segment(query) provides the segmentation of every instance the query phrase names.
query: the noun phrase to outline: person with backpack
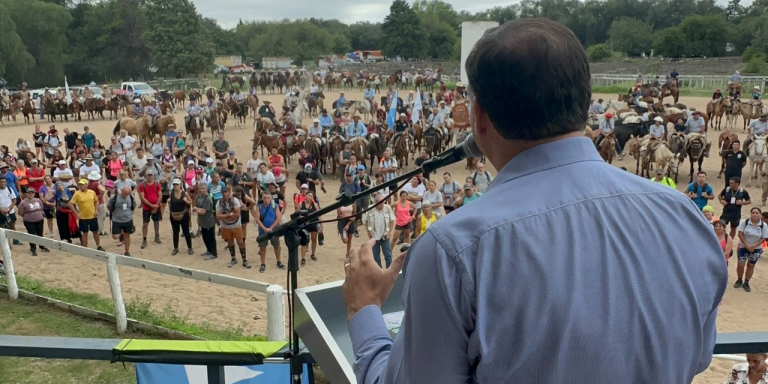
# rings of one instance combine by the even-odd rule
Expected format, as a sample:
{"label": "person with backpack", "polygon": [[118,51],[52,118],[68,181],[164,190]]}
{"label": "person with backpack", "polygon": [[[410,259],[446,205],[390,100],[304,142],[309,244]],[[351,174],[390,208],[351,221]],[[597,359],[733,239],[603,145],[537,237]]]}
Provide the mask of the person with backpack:
{"label": "person with backpack", "polygon": [[215,207],[211,196],[208,192],[208,187],[206,183],[202,182],[197,184],[197,194],[195,200],[195,205],[192,209],[198,216],[198,223],[203,240],[207,251],[201,255],[206,260],[217,259],[217,254],[215,234],[215,227],[216,223],[214,215],[215,211]]}
{"label": "person with backpack", "polygon": [[741,210],[742,206],[751,204],[751,199],[749,193],[744,189],[740,187],[740,177],[732,177],[729,181],[729,186],[723,189],[718,196],[719,202],[724,206],[720,220],[726,225],[730,224],[731,229],[730,234],[731,238],[735,238],[738,225],[741,218]]}
{"label": "person with backpack", "polygon": [[[276,203],[272,199],[272,195],[268,193],[262,193],[261,198],[262,202],[258,204],[254,213],[255,215],[254,219],[259,229],[259,235],[272,231],[281,221],[282,214]],[[266,256],[266,248],[269,242],[273,247],[276,255],[277,267],[280,269],[286,269],[285,265],[281,262],[279,237],[273,237],[267,241],[259,242],[259,254],[261,263],[259,271],[261,273],[265,272],[266,266],[265,262]]]}
{"label": "person with backpack", "polygon": [[221,193],[222,197],[218,201],[216,205],[216,217],[220,222],[222,239],[226,241],[231,258],[228,267],[230,268],[238,264],[235,252],[235,244],[236,242],[244,267],[250,270],[251,266],[246,256],[246,250],[242,228],[241,219],[241,204],[239,200],[233,196],[228,188],[222,188]]}
{"label": "person with backpack", "polygon": [[454,203],[460,196],[462,186],[458,183],[456,181],[452,181],[450,172],[445,172],[443,175],[443,183],[440,184],[439,190],[443,196],[443,208],[446,214],[452,212],[454,209]]}
{"label": "person with backpack", "polygon": [[141,246],[141,250],[147,247],[147,241],[148,225],[151,219],[154,225],[154,241],[157,245],[162,243],[159,237],[159,223],[162,219],[162,205],[160,198],[162,195],[162,188],[159,182],[155,181],[155,172],[149,169],[145,174],[146,180],[138,185],[138,190],[142,205],[142,219],[143,217],[142,234],[143,240]]}
{"label": "person with backpack", "polygon": [[476,171],[472,173],[469,177],[472,178],[472,184],[476,187],[477,191],[481,193],[485,193],[485,191],[490,184],[492,182],[493,178],[488,172],[484,170],[484,163],[478,162],[476,166]]}
{"label": "person with backpack", "polygon": [[696,182],[689,185],[686,190],[686,195],[693,200],[697,206],[701,211],[708,204],[708,200],[714,199],[713,190],[706,182],[706,172],[700,170],[697,174],[697,178]]}
{"label": "person with backpack", "polygon": [[136,206],[135,200],[133,196],[130,186],[124,186],[108,200],[107,207],[110,213],[112,221],[112,235],[113,239],[119,240],[124,246],[125,251],[124,256],[130,256],[130,235],[135,232],[135,227],[133,221],[133,211]]}
{"label": "person with backpack", "polygon": [[751,288],[749,282],[753,274],[755,266],[762,254],[763,243],[768,237],[768,226],[761,220],[762,213],[761,209],[757,207],[750,208],[750,218],[741,220],[738,226],[738,233],[739,243],[737,251],[738,264],[737,269],[737,280],[734,285],[734,288],[742,288],[747,292],[751,292]]}

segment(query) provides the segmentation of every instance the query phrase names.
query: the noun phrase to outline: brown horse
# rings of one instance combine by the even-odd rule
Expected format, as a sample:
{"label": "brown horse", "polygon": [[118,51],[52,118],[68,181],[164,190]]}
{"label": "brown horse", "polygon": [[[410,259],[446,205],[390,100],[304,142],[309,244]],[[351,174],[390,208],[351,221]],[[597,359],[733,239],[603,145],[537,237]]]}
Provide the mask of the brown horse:
{"label": "brown horse", "polygon": [[[726,109],[726,99],[721,98],[707,103],[707,108],[706,110],[709,121],[709,127],[717,130],[721,130],[721,121],[724,113]],[[715,120],[717,120],[716,127],[715,124]]]}
{"label": "brown horse", "polygon": [[4,115],[8,120],[13,119],[14,125],[18,125],[16,117],[17,112],[21,107],[20,101],[17,98],[16,100],[12,100],[9,104],[8,108],[4,110],[0,114],[0,124],[5,125],[2,121]]}
{"label": "brown horse", "polygon": [[691,164],[690,171],[690,178],[689,182],[693,182],[694,172],[694,164],[698,162],[698,171],[701,172],[702,170],[702,165],[704,158],[704,149],[706,145],[705,139],[702,136],[696,135],[690,139],[688,144],[687,155],[689,159]]}
{"label": "brown horse", "polygon": [[668,83],[664,84],[661,89],[660,102],[667,96],[672,96],[674,100],[674,103],[677,103],[679,99],[679,94],[678,79],[673,79]]}
{"label": "brown horse", "polygon": [[365,164],[367,157],[367,143],[365,139],[360,137],[356,137],[351,140],[352,148],[351,148],[355,155],[357,160],[361,163]]}
{"label": "brown horse", "polygon": [[277,148],[278,152],[282,152],[283,147],[281,135],[272,133],[254,133],[254,136],[252,149],[255,151],[262,147],[267,148],[267,153],[271,153],[272,148]]}
{"label": "brown horse", "polygon": [[176,107],[176,109],[185,109],[185,104],[187,97],[186,92],[182,90],[176,90],[178,91],[174,91],[173,96],[174,103]]}
{"label": "brown horse", "polygon": [[402,134],[397,138],[393,144],[394,152],[394,156],[398,164],[398,168],[401,169],[405,166],[408,167],[408,155],[412,150],[413,146],[413,137],[407,132]]}
{"label": "brown horse", "polygon": [[30,123],[30,117],[33,124],[35,123],[35,111],[34,104],[31,99],[25,99],[21,106],[24,118],[24,122],[26,123]]}
{"label": "brown horse", "polygon": [[83,104],[78,100],[77,99],[73,99],[72,103],[69,107],[70,111],[72,115],[77,121],[81,121],[81,114],[84,110]]}
{"label": "brown horse", "polygon": [[340,171],[341,169],[338,157],[344,147],[344,138],[340,136],[336,136],[331,139],[330,146],[331,150],[328,155],[332,164],[332,172],[335,180],[337,176],[336,170],[338,165]]}
{"label": "brown horse", "polygon": [[151,122],[149,116],[144,116],[137,120],[127,117],[120,119],[113,130],[113,135],[118,136],[123,128],[129,134],[137,137],[140,141],[140,145],[144,146],[152,141],[152,138],[150,133],[150,129]]}
{"label": "brown horse", "polygon": [[733,132],[726,131],[721,133],[718,138],[718,151],[719,155],[723,161],[721,161],[721,166],[720,171],[717,177],[719,179],[721,179],[724,172],[725,164],[724,158],[726,153],[731,147],[734,142],[740,142],[737,134]]}
{"label": "brown horse", "polygon": [[608,163],[612,164],[613,159],[616,154],[615,139],[613,136],[608,136],[603,139],[600,145],[600,150],[599,152],[602,159]]}
{"label": "brown horse", "polygon": [[160,111],[162,115],[167,115],[171,113],[171,109],[172,109],[171,103],[169,99],[164,99],[160,104]]}
{"label": "brown horse", "polygon": [[258,115],[259,101],[258,97],[254,94],[255,95],[248,95],[245,100],[245,104],[249,107],[253,115],[254,122],[257,119]]}
{"label": "brown horse", "polygon": [[729,93],[732,93],[730,92],[735,91],[741,94],[742,87],[742,83],[740,82],[736,82],[738,83],[731,83],[729,87]]}
{"label": "brown horse", "polygon": [[120,108],[120,102],[118,98],[113,98],[107,102],[106,107],[110,114],[109,116],[109,120],[110,120],[114,117],[117,121],[119,119],[118,112]]}
{"label": "brown horse", "polygon": [[422,126],[423,123],[421,122],[413,124],[414,135],[413,136],[413,145],[411,149],[413,154],[419,154],[423,146],[422,137],[423,139],[423,132],[424,130]]}
{"label": "brown horse", "polygon": [[[103,106],[104,100],[98,100],[92,97],[85,100],[85,109],[88,121],[95,120],[97,114],[100,114],[103,119]],[[99,109],[99,103],[101,103],[101,109]]]}
{"label": "brown horse", "polygon": [[758,106],[753,108],[753,106],[748,102],[742,102],[740,105],[741,110],[741,114],[743,118],[743,130],[745,130],[752,119],[758,119],[763,112],[764,105],[762,103]]}

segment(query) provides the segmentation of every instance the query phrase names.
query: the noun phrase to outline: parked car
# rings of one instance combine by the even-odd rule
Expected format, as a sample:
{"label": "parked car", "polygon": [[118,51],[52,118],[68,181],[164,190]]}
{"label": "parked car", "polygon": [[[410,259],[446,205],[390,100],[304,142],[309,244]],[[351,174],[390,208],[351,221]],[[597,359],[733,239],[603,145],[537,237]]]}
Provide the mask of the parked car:
{"label": "parked car", "polygon": [[220,65],[215,65],[215,69],[219,72],[217,73],[226,74],[230,73],[230,69],[228,67]]}
{"label": "parked car", "polygon": [[246,65],[239,65],[241,66],[236,66],[230,67],[231,72],[234,73],[251,73],[255,71],[253,67],[250,67]]}
{"label": "parked car", "polygon": [[152,96],[157,92],[152,87],[145,83],[141,82],[122,82],[120,89],[121,90],[129,94],[133,94],[135,96],[140,96],[146,94]]}

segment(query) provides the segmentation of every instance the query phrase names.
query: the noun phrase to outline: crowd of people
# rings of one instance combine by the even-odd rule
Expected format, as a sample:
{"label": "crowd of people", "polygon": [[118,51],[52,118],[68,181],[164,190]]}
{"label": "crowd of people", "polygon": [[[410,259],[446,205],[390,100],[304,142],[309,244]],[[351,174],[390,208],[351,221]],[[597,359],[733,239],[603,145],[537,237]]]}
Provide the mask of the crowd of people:
{"label": "crowd of people", "polygon": [[[53,124],[45,133],[37,125],[30,141],[20,137],[15,146],[15,155],[6,147],[0,147],[0,225],[14,230],[19,219],[29,233],[70,242],[77,238],[80,245],[105,250],[102,237],[111,235],[124,255],[129,256],[137,234],[134,213],[141,211],[141,248],[161,246],[162,223],[166,218],[171,222],[172,241],[171,256],[179,254],[179,242],[183,236],[188,255],[195,254],[192,239],[200,237],[206,250],[200,254],[206,260],[218,259],[219,255],[217,240],[225,242],[230,258],[228,266],[252,267],[246,252],[248,223],[254,222],[259,235],[272,230],[297,210],[312,212],[322,209],[316,190],[326,191],[324,179],[311,155],[301,152],[299,162],[301,169],[294,177],[298,192],[291,198],[286,196],[286,184],[291,177],[284,158],[274,150],[264,162],[254,150],[246,161],[240,161],[221,132],[209,148],[203,138],[197,147],[187,144],[183,134],[172,129],[163,137],[156,137],[147,150],[124,131],[101,142],[86,126],[81,133],[63,129],[63,138]],[[360,227],[380,245],[386,267],[392,262],[392,251],[397,243],[409,242],[425,232],[436,220],[479,197],[494,179],[480,162],[461,185],[446,172],[441,183],[429,179],[430,175],[416,176],[393,197],[386,188],[337,211],[337,232],[349,253],[353,237],[360,237]],[[377,173],[370,174],[365,165],[358,162],[347,146],[339,155],[344,177],[338,191],[360,192],[397,178],[398,163],[385,151]],[[301,248],[301,265],[305,267],[308,252],[310,260],[317,261],[317,249],[324,244],[323,224],[314,223],[306,228],[310,235],[310,245]],[[278,238],[259,243],[260,273],[265,271],[268,245],[272,245],[277,268],[285,269]],[[37,256],[38,246],[29,243],[31,255]]]}

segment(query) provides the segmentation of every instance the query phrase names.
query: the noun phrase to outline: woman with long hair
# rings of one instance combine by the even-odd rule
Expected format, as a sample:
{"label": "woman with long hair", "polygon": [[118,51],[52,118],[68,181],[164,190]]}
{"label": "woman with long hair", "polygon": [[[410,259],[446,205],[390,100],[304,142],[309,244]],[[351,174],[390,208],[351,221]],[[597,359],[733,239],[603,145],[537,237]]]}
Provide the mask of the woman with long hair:
{"label": "woman with long hair", "polygon": [[109,156],[109,160],[107,164],[107,168],[106,175],[108,180],[115,181],[118,179],[120,171],[122,170],[123,164],[122,160],[121,160],[116,152],[111,152]]}
{"label": "woman with long hair", "polygon": [[63,155],[61,151],[57,148],[56,147],[53,154],[50,159],[49,158],[47,165],[49,169],[50,167],[50,173],[52,177],[54,173],[54,172],[58,167],[58,162],[61,160],[65,160]]}
{"label": "woman with long hair", "polygon": [[241,219],[241,227],[243,235],[243,239],[247,239],[247,225],[250,221],[250,214],[252,214],[254,209],[257,204],[255,200],[250,196],[244,193],[243,187],[238,185],[234,188],[233,192],[234,197],[240,201]]}
{"label": "woman with long hair", "polygon": [[90,148],[89,152],[93,158],[93,163],[103,169],[103,162],[102,160],[105,155],[106,150],[99,140],[95,138],[94,145]]}
{"label": "woman with long hair", "polygon": [[165,146],[162,142],[162,140],[159,135],[155,135],[152,142],[149,147],[150,153],[153,157],[155,162],[158,163],[161,161],[161,157],[163,154]]}
{"label": "woman with long hair", "polygon": [[[411,202],[407,200],[408,192],[400,190],[399,194],[399,198],[392,206],[396,219],[396,223],[392,238],[393,239],[398,239],[401,233],[404,235],[403,239],[410,239],[410,223],[415,217],[417,211],[415,205]],[[392,250],[396,245],[397,241],[392,241],[391,248]]]}
{"label": "woman with long hair", "polygon": [[[22,219],[25,227],[28,233],[39,237],[43,237],[44,225],[44,216],[43,211],[44,207],[42,201],[36,197],[34,188],[28,187],[24,190],[25,198],[18,206],[18,214]],[[30,242],[30,251],[32,256],[37,256],[36,249],[36,245],[34,242]],[[40,250],[43,252],[51,252],[44,246],[40,246]]]}
{"label": "woman with long hair", "polygon": [[44,184],[40,187],[39,196],[44,206],[44,216],[46,220],[49,233],[49,238],[53,238],[55,236],[53,230],[53,220],[55,216],[56,206],[56,188],[52,181],[52,177],[47,174],[44,178]]}
{"label": "woman with long hair", "polygon": [[[310,233],[311,247],[311,251],[310,258],[314,261],[318,260],[315,254],[317,246],[318,234],[320,224],[316,223],[308,225],[304,228]],[[306,211],[310,214],[319,210],[320,208],[312,191],[308,191],[306,194],[306,198],[301,202],[301,209]],[[305,266],[306,262],[305,258],[307,250],[307,246],[301,246],[301,266]],[[322,218],[318,218],[318,220],[322,220]]]}
{"label": "woman with long hair", "polygon": [[192,243],[190,231],[190,208],[192,201],[182,187],[182,181],[178,178],[173,180],[172,184],[172,188],[169,199],[169,204],[170,218],[173,236],[173,247],[172,256],[178,255],[179,233],[183,233],[187,246],[189,255],[195,254],[192,248]]}
{"label": "woman with long hair", "polygon": [[80,234],[77,225],[77,218],[76,213],[69,209],[69,203],[72,196],[72,192],[66,188],[62,182],[56,182],[55,187],[56,213],[56,221],[60,240],[65,241],[71,244],[73,238],[80,239]]}
{"label": "woman with long hair", "polygon": [[731,257],[733,252],[732,247],[732,238],[726,233],[726,229],[724,224],[719,221],[715,221],[713,224],[714,231],[717,237],[724,255],[727,266],[730,257]]}

